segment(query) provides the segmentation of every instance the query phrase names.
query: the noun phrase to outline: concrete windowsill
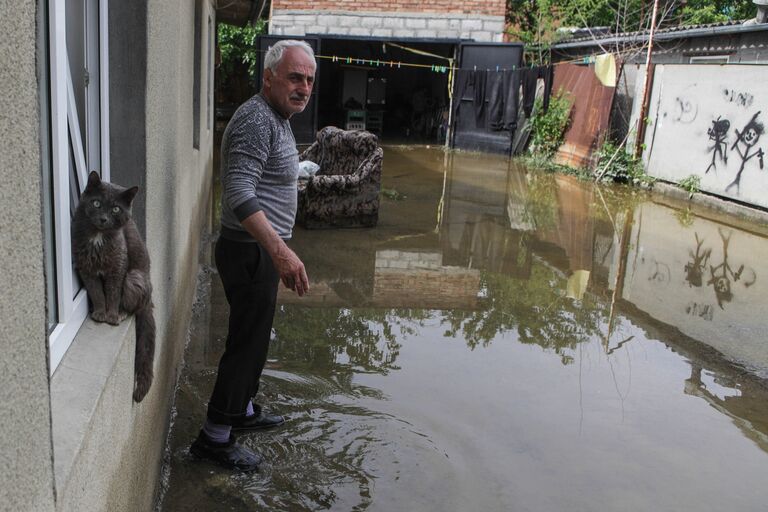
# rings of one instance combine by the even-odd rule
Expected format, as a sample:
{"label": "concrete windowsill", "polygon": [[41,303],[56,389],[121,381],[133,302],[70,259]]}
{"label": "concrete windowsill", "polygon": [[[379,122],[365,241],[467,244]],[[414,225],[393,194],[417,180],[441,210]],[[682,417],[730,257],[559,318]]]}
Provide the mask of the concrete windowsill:
{"label": "concrete windowsill", "polygon": [[61,494],[67,484],[72,469],[89,431],[90,426],[109,379],[113,373],[120,354],[125,344],[134,339],[134,321],[131,317],[117,326],[99,323],[87,318],[78,332],[72,344],[55,372],[51,381],[51,395],[54,469],[57,494]]}

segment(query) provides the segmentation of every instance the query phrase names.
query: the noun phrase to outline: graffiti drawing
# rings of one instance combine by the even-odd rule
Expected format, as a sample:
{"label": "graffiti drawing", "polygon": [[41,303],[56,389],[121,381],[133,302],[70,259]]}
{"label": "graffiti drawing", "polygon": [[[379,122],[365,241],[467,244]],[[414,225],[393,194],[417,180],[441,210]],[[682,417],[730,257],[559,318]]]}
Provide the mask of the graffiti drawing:
{"label": "graffiti drawing", "polygon": [[719,307],[724,310],[723,302],[730,302],[733,298],[732,289],[732,279],[734,282],[739,280],[743,269],[743,264],[735,273],[728,262],[728,246],[730,242],[731,233],[726,237],[721,229],[718,229],[723,245],[723,262],[716,266],[710,266],[710,272],[711,278],[707,284],[713,286]]}
{"label": "graffiti drawing", "polygon": [[751,106],[754,100],[754,96],[749,93],[743,93],[745,92],[738,93],[734,90],[725,88],[723,91],[724,95],[726,101],[737,104],[738,106],[747,107]]}
{"label": "graffiti drawing", "polygon": [[653,259],[654,269],[652,274],[648,278],[649,281],[653,281],[664,284],[668,284],[671,280],[671,274],[670,267],[666,264],[662,262],[659,262]]}
{"label": "graffiti drawing", "polygon": [[707,321],[712,321],[714,316],[714,310],[711,304],[699,304],[695,302],[690,302],[686,307],[685,312],[689,315],[695,317],[701,318]]}
{"label": "graffiti drawing", "polygon": [[717,228],[723,244],[723,262],[716,266],[710,266],[710,279],[706,285],[712,285],[720,308],[724,309],[723,302],[729,302],[733,299],[732,284],[741,280],[745,288],[748,288],[756,282],[757,276],[754,270],[741,264],[735,272],[728,261],[729,256],[728,252],[730,240],[732,232],[726,236],[721,228]]}
{"label": "graffiti drawing", "polygon": [[764,125],[756,119],[762,112],[758,111],[747,124],[741,132],[735,130],[737,138],[731,148],[732,152],[735,148],[742,160],[740,167],[733,182],[725,189],[727,193],[732,187],[736,186],[736,192],[738,195],[740,188],[740,180],[746,164],[749,160],[756,156],[758,157],[760,170],[764,169],[764,153],[762,148],[757,148],[755,152],[750,153],[757,144],[761,136],[764,132]]}
{"label": "graffiti drawing", "polygon": [[719,115],[716,120],[712,121],[712,127],[708,129],[707,134],[714,144],[710,149],[712,152],[712,160],[705,172],[705,174],[709,172],[711,168],[716,170],[716,159],[719,154],[721,160],[727,165],[727,133],[730,127],[730,122],[726,119],[721,119]]}
{"label": "graffiti drawing", "polygon": [[676,112],[676,116],[674,121],[686,124],[690,124],[696,119],[698,112],[698,105],[686,98],[677,97],[675,98]]}
{"label": "graffiti drawing", "polygon": [[685,272],[685,278],[689,285],[690,286],[701,287],[703,282],[703,276],[711,254],[711,249],[709,248],[702,251],[702,246],[704,239],[699,240],[698,233],[695,233],[695,237],[697,245],[695,253],[689,249],[689,254],[692,260],[687,263],[684,268]]}

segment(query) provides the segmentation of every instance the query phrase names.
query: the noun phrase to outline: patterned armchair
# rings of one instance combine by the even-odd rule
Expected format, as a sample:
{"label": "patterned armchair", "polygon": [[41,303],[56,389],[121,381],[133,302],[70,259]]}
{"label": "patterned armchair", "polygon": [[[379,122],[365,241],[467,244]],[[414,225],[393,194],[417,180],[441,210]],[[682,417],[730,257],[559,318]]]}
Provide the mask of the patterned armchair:
{"label": "patterned armchair", "polygon": [[329,125],[318,132],[317,141],[300,155],[300,161],[309,160],[318,164],[320,168],[315,175],[305,180],[299,180],[297,221],[307,229],[342,227],[371,227],[376,225],[378,220],[379,200],[383,151],[378,145],[376,136],[366,131],[346,131]]}

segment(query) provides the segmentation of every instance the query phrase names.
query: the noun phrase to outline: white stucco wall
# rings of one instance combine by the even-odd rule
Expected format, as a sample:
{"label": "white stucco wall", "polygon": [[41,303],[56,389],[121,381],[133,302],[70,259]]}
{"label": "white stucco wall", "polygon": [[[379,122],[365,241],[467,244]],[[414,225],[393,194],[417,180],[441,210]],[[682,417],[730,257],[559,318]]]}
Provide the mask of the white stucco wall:
{"label": "white stucco wall", "polygon": [[[73,463],[57,486],[57,511],[151,511],[160,485],[160,472],[175,384],[181,363],[194,296],[201,236],[209,224],[212,175],[212,130],[208,128],[207,95],[211,94],[208,78],[208,16],[215,28],[215,13],[210,1],[202,0],[200,118],[202,122],[199,149],[194,148],[193,130],[195,43],[195,2],[187,0],[150,0],[147,5],[145,34],[130,37],[146,37],[147,46],[145,127],[146,135],[146,180],[140,188],[146,199],[146,241],[152,264],[151,274],[157,329],[153,384],[146,398],[139,404],[132,403],[134,344],[132,323],[113,328],[87,321],[74,343],[75,350],[81,348],[84,335],[97,338],[106,336],[104,329],[119,334],[125,330],[121,338],[112,341],[113,368],[100,380],[94,378],[94,384],[101,387],[99,398],[93,406],[82,442],[77,447]],[[65,403],[54,406],[54,422],[69,409]],[[59,385],[61,380],[54,374],[54,384]],[[59,466],[56,474],[65,474]]]}
{"label": "white stucco wall", "polygon": [[0,70],[0,161],[0,296],[1,353],[0,362],[0,508],[4,510],[49,511],[54,509],[53,472],[46,344],[45,299],[41,214],[38,84],[36,74],[36,2],[13,3],[0,4]]}
{"label": "white stucco wall", "polygon": [[[644,157],[648,172],[652,176],[677,183],[692,174],[701,178],[701,190],[763,207],[768,207],[768,105],[768,67],[756,65],[660,65],[656,67],[648,117],[650,121],[644,139],[646,146]],[[763,134],[758,132],[753,144],[739,138],[753,119],[762,126]],[[725,131],[719,143],[710,132],[716,124]],[[744,162],[739,184],[734,183]],[[715,154],[717,144],[721,152]]]}
{"label": "white stucco wall", "polygon": [[[685,334],[714,348],[730,359],[755,368],[760,375],[768,376],[768,343],[765,336],[768,326],[768,267],[765,263],[765,256],[768,252],[768,238],[699,217],[687,228],[682,227],[674,209],[647,201],[635,211],[622,297],[658,320],[675,327]],[[730,299],[715,292],[715,285],[725,285],[727,281],[732,295]]]}

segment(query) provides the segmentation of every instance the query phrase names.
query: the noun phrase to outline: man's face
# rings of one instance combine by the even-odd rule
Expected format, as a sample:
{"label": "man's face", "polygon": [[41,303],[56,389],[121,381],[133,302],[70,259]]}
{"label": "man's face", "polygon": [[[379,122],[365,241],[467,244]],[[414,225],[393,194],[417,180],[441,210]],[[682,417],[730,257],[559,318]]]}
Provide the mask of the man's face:
{"label": "man's face", "polygon": [[308,103],[313,86],[316,67],[315,61],[301,48],[289,47],[284,50],[282,58],[279,63],[275,72],[268,68],[265,70],[263,88],[263,93],[270,105],[286,118],[290,118],[294,114],[302,112]]}

